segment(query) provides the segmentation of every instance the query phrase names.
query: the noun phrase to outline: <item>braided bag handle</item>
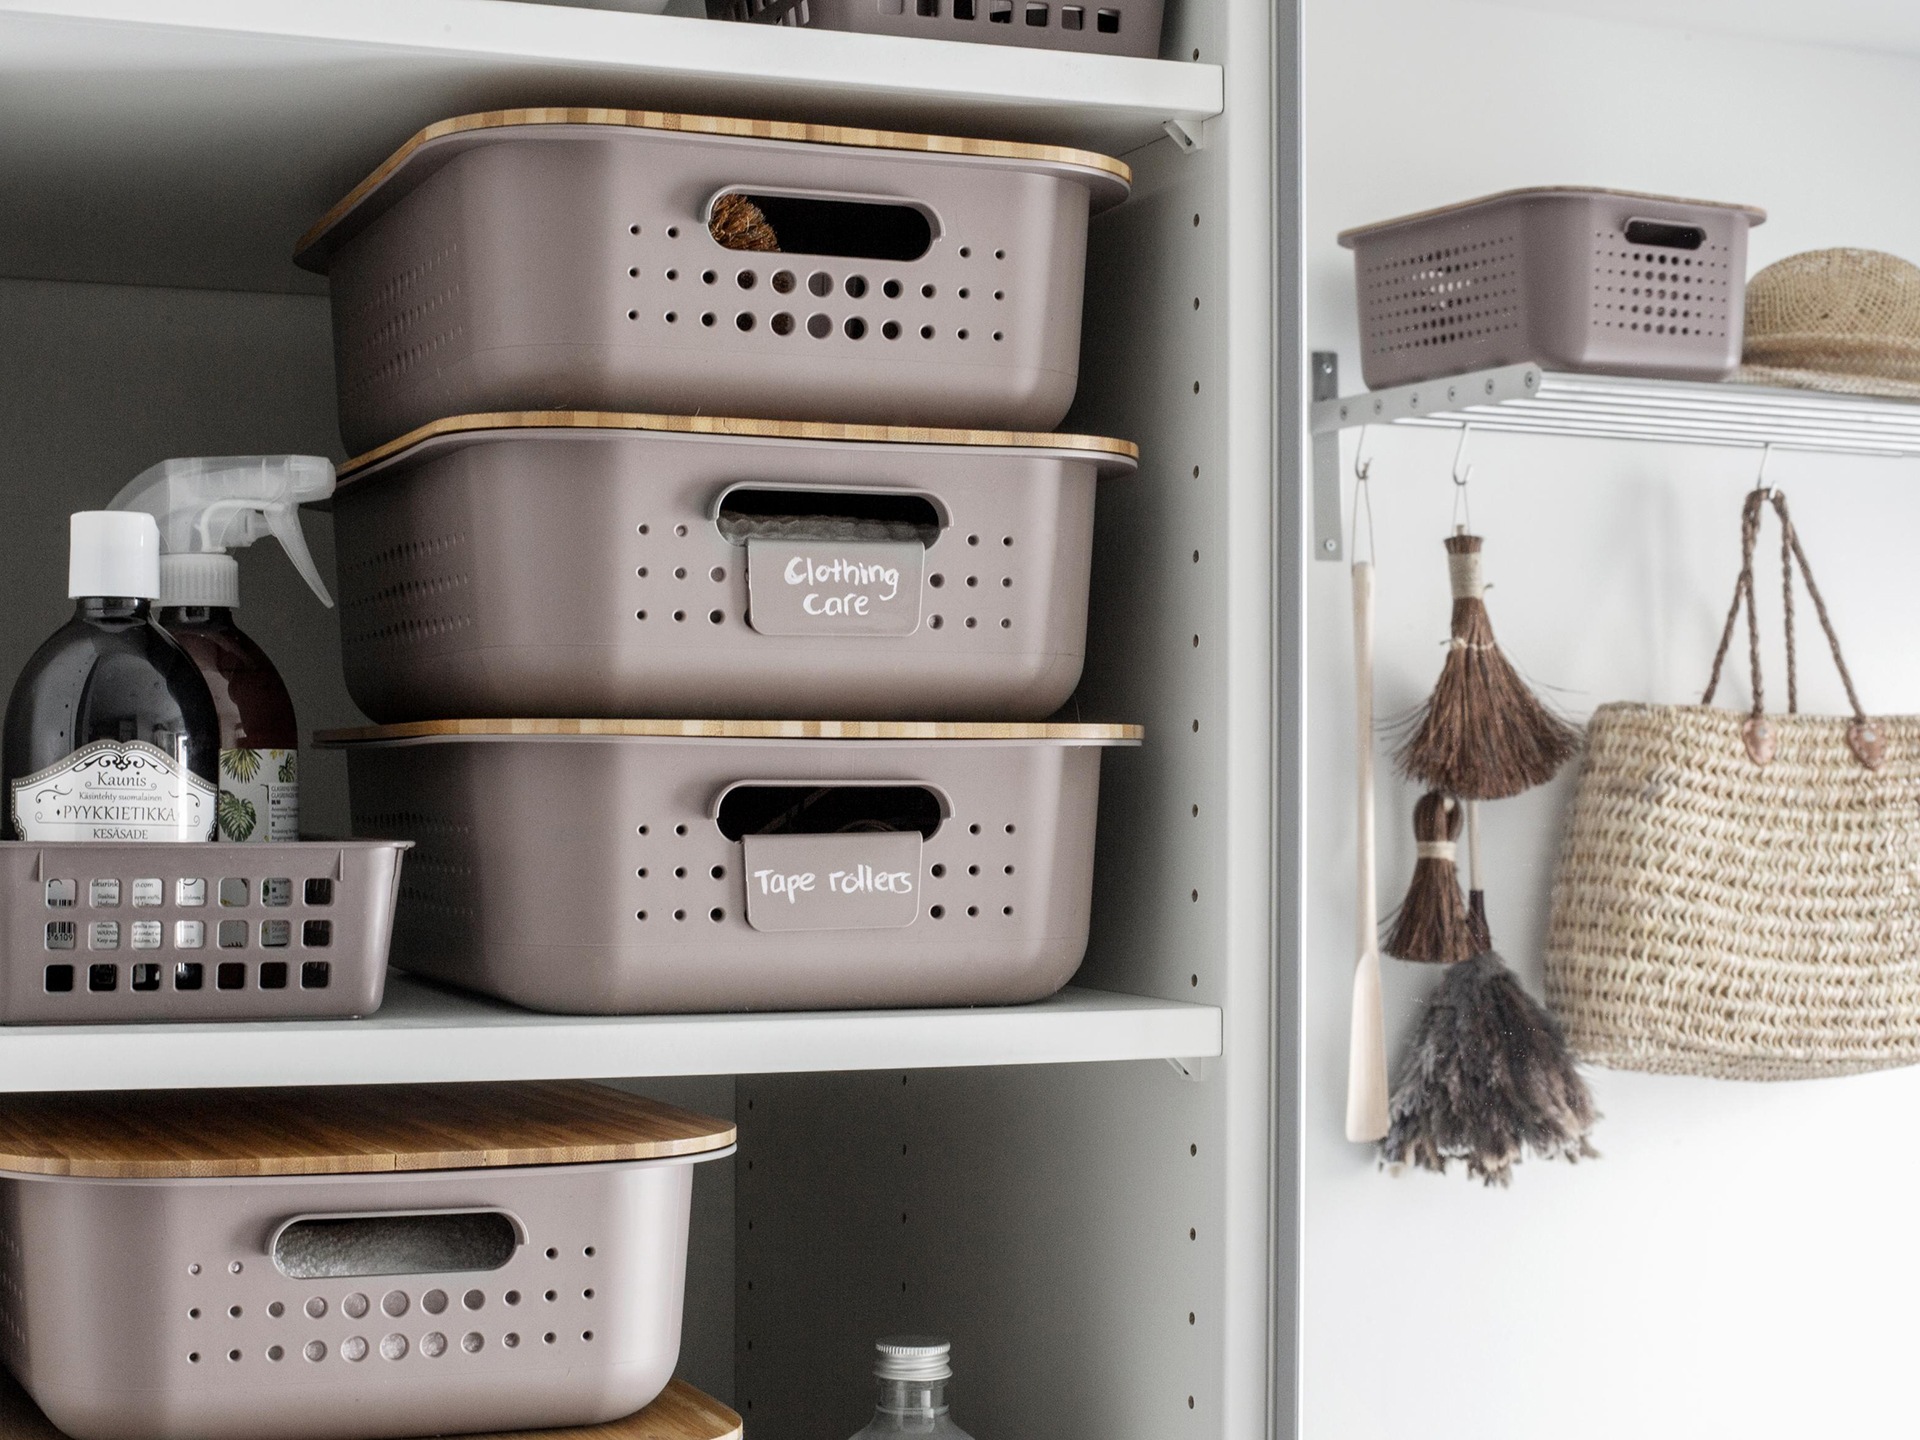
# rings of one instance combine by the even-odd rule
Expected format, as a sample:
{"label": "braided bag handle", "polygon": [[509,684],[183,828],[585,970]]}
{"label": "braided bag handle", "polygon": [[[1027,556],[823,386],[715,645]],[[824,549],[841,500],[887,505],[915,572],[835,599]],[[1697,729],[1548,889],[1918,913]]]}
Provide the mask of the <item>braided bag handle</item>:
{"label": "braided bag handle", "polygon": [[1743,730],[1746,747],[1756,764],[1765,765],[1774,758],[1777,737],[1766,718],[1754,584],[1754,555],[1766,505],[1770,500],[1781,525],[1783,608],[1787,664],[1788,714],[1798,714],[1797,663],[1794,628],[1793,581],[1796,564],[1825,634],[1854,716],[1848,730],[1848,743],[1858,761],[1871,771],[1884,762],[1884,739],[1863,709],[1829,615],[1792,522],[1784,493],[1777,489],[1755,489],[1745,499],[1742,515],[1742,566],[1701,705],[1712,705],[1744,602],[1749,640],[1752,710]]}

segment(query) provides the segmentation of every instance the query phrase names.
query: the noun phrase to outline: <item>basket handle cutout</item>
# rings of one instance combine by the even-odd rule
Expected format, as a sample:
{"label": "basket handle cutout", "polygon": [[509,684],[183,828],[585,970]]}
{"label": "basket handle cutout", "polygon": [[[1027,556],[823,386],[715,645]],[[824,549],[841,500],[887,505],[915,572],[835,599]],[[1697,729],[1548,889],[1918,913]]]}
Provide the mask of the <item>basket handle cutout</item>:
{"label": "basket handle cutout", "polygon": [[925,493],[887,489],[848,489],[738,485],[722,493],[715,514],[715,524],[722,536],[734,545],[745,545],[750,538],[832,542],[867,541],[915,541],[930,549],[949,522],[943,508]]}
{"label": "basket handle cutout", "polygon": [[301,1279],[493,1271],[505,1266],[525,1239],[525,1228],[518,1218],[502,1210],[460,1210],[295,1216],[282,1223],[270,1241],[269,1252],[275,1267],[288,1278]]}
{"label": "basket handle cutout", "polygon": [[709,202],[707,226],[712,239],[724,248],[739,252],[770,253],[907,263],[926,256],[939,229],[932,214],[920,204],[876,197],[841,196],[800,191],[726,189]]}
{"label": "basket handle cutout", "polygon": [[749,835],[826,835],[913,832],[931,840],[952,810],[948,797],[933,785],[899,780],[851,781],[822,785],[819,781],[779,780],[742,780],[728,785],[716,797],[710,812],[723,835],[735,842]]}
{"label": "basket handle cutout", "polygon": [[1704,227],[1694,224],[1666,221],[1640,217],[1627,219],[1624,228],[1625,238],[1630,244],[1687,251],[1694,251],[1701,248],[1708,236]]}

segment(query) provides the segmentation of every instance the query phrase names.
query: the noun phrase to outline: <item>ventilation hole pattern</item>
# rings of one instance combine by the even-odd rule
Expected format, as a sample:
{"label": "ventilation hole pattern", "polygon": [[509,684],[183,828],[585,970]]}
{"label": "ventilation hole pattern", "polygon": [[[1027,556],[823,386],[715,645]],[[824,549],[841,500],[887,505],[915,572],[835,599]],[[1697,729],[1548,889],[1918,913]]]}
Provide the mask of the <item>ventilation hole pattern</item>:
{"label": "ventilation hole pattern", "polygon": [[[1043,586],[1032,582],[1018,536],[967,529],[971,514],[963,492],[943,493],[950,521],[926,551],[922,608],[926,631],[953,631],[939,638],[960,649],[1023,653],[1041,631],[1041,617],[1032,607],[1044,604]],[[739,547],[722,535],[712,519],[701,514],[694,524],[672,524],[670,516],[636,525],[623,564],[631,589],[623,612],[633,623],[651,630],[704,617],[703,643],[755,645],[763,642],[748,620],[748,578]],[[416,850],[402,872],[425,867],[432,855]],[[991,564],[981,554],[983,532],[993,549]],[[955,585],[971,594],[960,601],[950,591]],[[921,634],[915,644],[937,644],[931,634]],[[410,829],[403,832],[406,838],[420,838]]]}
{"label": "ventilation hole pattern", "polygon": [[[507,1318],[522,1297],[507,1276],[524,1273],[530,1281],[561,1281],[541,1310],[555,1330],[541,1339],[557,1348],[590,1346],[604,1307],[594,1302],[599,1269],[595,1246],[573,1243],[563,1247],[523,1246],[488,1287],[456,1287],[453,1277],[413,1276],[401,1284],[350,1278],[335,1282],[290,1280],[270,1266],[252,1267],[241,1261],[189,1265],[190,1284],[181,1302],[188,1334],[177,1358],[180,1366],[203,1367],[216,1359],[233,1372],[228,1384],[259,1384],[246,1374],[252,1367],[301,1361],[311,1365],[384,1371],[387,1365],[461,1364],[478,1355],[489,1367],[511,1362],[501,1351],[521,1348]],[[0,1329],[13,1355],[23,1354],[25,1299],[16,1278],[20,1272],[17,1237],[0,1229]],[[196,1388],[221,1381],[196,1373]]]}
{"label": "ventilation hole pattern", "polygon": [[[750,308],[737,310],[728,326],[703,313],[703,346],[777,347],[817,354],[816,345],[840,350],[919,335],[939,352],[965,355],[1006,341],[1007,250],[943,237],[918,265],[933,259],[998,287],[977,295],[970,286],[920,285],[907,277],[913,266],[862,258],[810,257],[804,281],[772,255],[764,273],[750,265],[737,268],[732,279],[739,292],[754,292],[764,278],[771,293],[766,314]],[[664,332],[680,328],[691,295],[703,293],[713,272],[665,265],[666,256],[685,252],[686,245],[663,238],[656,227],[642,227],[639,236],[624,228],[617,250],[619,280],[613,289],[622,325],[651,320]],[[776,297],[805,291],[815,302],[838,296],[841,302],[799,321]],[[737,266],[746,252],[725,250],[699,226],[694,241],[728,257],[726,264]],[[650,252],[636,263],[636,250]]]}
{"label": "ventilation hole pattern", "polygon": [[[471,588],[470,575],[455,562],[448,568],[448,558],[464,550],[468,542],[464,533],[422,537],[343,562],[340,568],[340,607],[343,638],[353,644],[390,646],[403,649],[472,627],[474,617],[462,610],[445,608],[453,597]],[[424,607],[432,607],[439,613],[421,614]]]}
{"label": "ventilation hole pattern", "polygon": [[[1052,38],[1028,42],[1064,48],[1107,49],[1098,38],[1121,35],[1126,7],[1119,5],[1092,8],[1082,4],[1055,5],[1038,0],[904,0],[875,0],[876,28],[891,33],[927,34],[964,38],[966,30],[979,22],[1048,32]],[[726,12],[734,21],[750,21],[767,9],[772,0],[730,0]],[[812,21],[805,1],[773,23],[803,27]]]}
{"label": "ventilation hole pattern", "polygon": [[1622,244],[1615,233],[1597,231],[1592,252],[1594,279],[1591,322],[1595,331],[1625,331],[1644,340],[1648,335],[1671,344],[1708,341],[1715,350],[1726,340],[1732,312],[1731,262],[1727,246],[1705,243],[1698,251],[1683,254],[1665,250],[1646,250]]}
{"label": "ventilation hole pattern", "polygon": [[1384,355],[1466,344],[1518,329],[1522,320],[1520,275],[1514,234],[1508,233],[1494,238],[1429,249],[1365,265],[1359,280],[1368,353]]}
{"label": "ventilation hole pattern", "polygon": [[343,390],[346,397],[359,397],[397,380],[449,345],[464,338],[465,326],[457,323],[435,332],[432,328],[447,310],[462,301],[463,289],[457,278],[444,279],[444,272],[460,257],[459,245],[449,245],[389,277],[361,303],[342,317],[343,350],[354,360],[341,371],[358,377]]}
{"label": "ventilation hole pattern", "polygon": [[[748,931],[739,842],[727,840],[709,821],[694,827],[669,827],[655,822],[635,827],[629,848],[633,924],[650,932],[663,924],[672,932],[695,919]],[[1029,897],[1023,888],[1022,860],[1027,859],[1019,832],[1024,815],[975,818],[958,809],[922,847],[921,923],[959,921],[980,926],[1011,927],[1021,922]]]}

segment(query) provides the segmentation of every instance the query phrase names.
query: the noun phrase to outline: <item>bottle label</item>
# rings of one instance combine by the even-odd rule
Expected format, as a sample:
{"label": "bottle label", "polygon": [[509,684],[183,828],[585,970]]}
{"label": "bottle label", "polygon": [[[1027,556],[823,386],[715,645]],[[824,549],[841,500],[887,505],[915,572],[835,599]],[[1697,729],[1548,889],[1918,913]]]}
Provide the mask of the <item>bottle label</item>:
{"label": "bottle label", "polygon": [[55,765],[13,782],[11,801],[15,832],[28,841],[205,841],[213,838],[216,790],[152,743],[100,740],[81,747]]}
{"label": "bottle label", "polygon": [[299,839],[297,764],[297,750],[232,748],[221,750],[218,807],[219,840],[238,842],[290,841]]}

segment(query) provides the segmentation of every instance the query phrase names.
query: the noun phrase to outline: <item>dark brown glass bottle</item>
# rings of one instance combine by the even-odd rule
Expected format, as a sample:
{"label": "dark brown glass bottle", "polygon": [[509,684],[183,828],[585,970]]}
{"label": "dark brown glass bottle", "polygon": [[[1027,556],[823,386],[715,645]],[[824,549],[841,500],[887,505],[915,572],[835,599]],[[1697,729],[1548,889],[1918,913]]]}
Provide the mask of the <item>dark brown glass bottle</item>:
{"label": "dark brown glass bottle", "polygon": [[6,713],[0,759],[0,791],[7,799],[6,834],[13,840],[207,840],[213,838],[218,782],[219,721],[211,694],[193,659],[153,621],[148,598],[78,597],[74,615],[33,654],[16,684]]}
{"label": "dark brown glass bottle", "polygon": [[168,605],[159,611],[159,623],[193,658],[208,686],[220,721],[220,840],[293,840],[298,838],[297,723],[293,704],[279,673],[261,647],[237,627],[231,607],[219,605]]}

